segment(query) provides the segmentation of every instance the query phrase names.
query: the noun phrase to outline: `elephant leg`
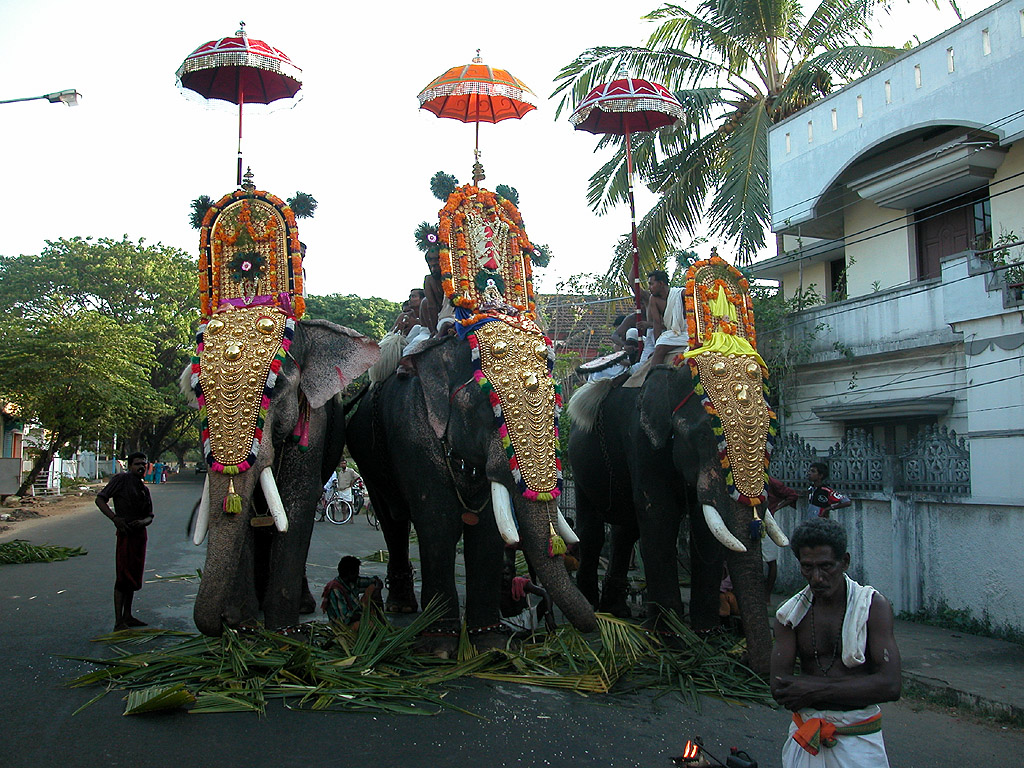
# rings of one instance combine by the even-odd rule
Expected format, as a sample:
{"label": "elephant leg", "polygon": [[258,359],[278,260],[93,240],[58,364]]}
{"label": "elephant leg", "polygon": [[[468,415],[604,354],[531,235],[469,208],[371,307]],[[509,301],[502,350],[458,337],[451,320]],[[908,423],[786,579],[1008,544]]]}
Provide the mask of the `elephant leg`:
{"label": "elephant leg", "polygon": [[620,618],[630,618],[632,614],[627,601],[629,583],[628,572],[633,549],[639,537],[639,530],[635,520],[625,524],[612,526],[611,555],[602,587],[600,609]]}
{"label": "elephant leg", "polygon": [[674,496],[672,488],[662,478],[655,482],[648,483],[639,491],[636,505],[640,530],[641,550],[645,567],[647,618],[649,624],[658,625],[661,613],[673,612],[682,620],[684,613],[679,587],[676,543],[680,518],[679,506]]}
{"label": "elephant leg", "polygon": [[577,487],[577,533],[579,537],[580,564],[576,574],[577,587],[595,609],[599,604],[598,571],[599,561],[605,538],[604,524],[590,500]]}
{"label": "elephant leg", "polygon": [[388,560],[386,586],[388,591],[385,606],[386,612],[399,613],[413,613],[419,610],[414,588],[414,577],[409,544],[411,527],[407,514],[404,519],[395,519],[393,504],[381,494],[372,496],[388,552]]}
{"label": "elephant leg", "polygon": [[303,579],[312,531],[314,510],[322,491],[320,481],[321,451],[313,446],[322,443],[322,431],[318,434],[315,413],[311,425],[310,449],[304,452],[292,446],[283,449],[276,479],[283,504],[288,516],[288,531],[284,533],[274,531],[271,547],[270,568],[264,604],[264,622],[269,629],[298,625],[303,594]]}
{"label": "elephant leg", "polygon": [[422,578],[421,595],[423,607],[438,603],[443,611],[439,622],[425,631],[416,644],[417,649],[444,658],[450,658],[457,650],[460,627],[460,603],[455,582],[456,548],[462,533],[461,509],[456,498],[446,488],[435,483],[424,482],[426,498],[418,497],[418,507],[413,510],[413,519],[419,542]]}
{"label": "elephant leg", "polygon": [[[500,598],[502,586],[502,571],[504,563],[504,545],[492,515],[482,515],[476,525],[465,525],[463,531],[467,589],[466,608],[466,623],[469,633],[474,634],[487,628],[494,629],[500,625]],[[478,642],[474,636],[474,646]]]}
{"label": "elephant leg", "polygon": [[709,529],[698,506],[690,510],[690,547],[691,569],[690,612],[691,627],[698,632],[709,631],[719,626],[719,596],[724,558],[723,548],[715,538]]}

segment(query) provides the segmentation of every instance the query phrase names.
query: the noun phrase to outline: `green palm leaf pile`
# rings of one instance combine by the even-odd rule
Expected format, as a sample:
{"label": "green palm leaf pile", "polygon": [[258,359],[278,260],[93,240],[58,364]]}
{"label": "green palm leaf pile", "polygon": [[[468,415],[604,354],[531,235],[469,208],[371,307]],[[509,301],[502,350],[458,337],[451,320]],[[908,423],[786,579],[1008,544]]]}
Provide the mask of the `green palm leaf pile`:
{"label": "green palm leaf pile", "polygon": [[67,547],[51,545],[34,545],[24,540],[15,540],[0,544],[0,564],[17,564],[43,562],[53,562],[66,560],[72,557],[86,555],[87,551],[80,547]]}
{"label": "green palm leaf pile", "polygon": [[[575,691],[583,695],[621,693],[651,688],[678,693],[699,709],[698,695],[708,695],[738,703],[772,703],[767,686],[729,652],[730,642],[702,639],[677,621],[666,627],[677,639],[670,649],[657,636],[636,625],[601,613],[598,633],[587,637],[567,625],[545,638],[533,638],[518,648],[475,653],[464,631],[457,662],[413,653],[416,636],[440,617],[440,611],[430,607],[406,627],[396,627],[383,621],[365,620],[358,631],[334,624],[305,623],[298,635],[256,629],[243,632],[226,629],[223,637],[215,638],[158,630],[123,632],[96,638],[115,649],[111,659],[76,658],[101,667],[69,682],[70,687],[104,686],[104,690],[79,711],[116,689],[128,691],[127,714],[192,704],[192,714],[249,711],[264,715],[268,702],[279,698],[289,709],[428,715],[445,708],[465,712],[444,699],[452,682],[467,677]],[[159,650],[128,651],[126,644],[145,645],[162,638],[180,638],[178,643]]]}

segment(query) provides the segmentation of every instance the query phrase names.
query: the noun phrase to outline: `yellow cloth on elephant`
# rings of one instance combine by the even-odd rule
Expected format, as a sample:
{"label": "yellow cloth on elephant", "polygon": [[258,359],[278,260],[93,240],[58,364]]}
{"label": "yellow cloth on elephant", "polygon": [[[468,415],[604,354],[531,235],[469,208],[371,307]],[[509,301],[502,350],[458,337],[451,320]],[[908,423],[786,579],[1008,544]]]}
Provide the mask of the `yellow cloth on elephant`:
{"label": "yellow cloth on elephant", "polygon": [[747,340],[737,335],[717,331],[712,333],[711,340],[706,344],[698,348],[683,353],[683,358],[689,358],[699,355],[714,352],[726,355],[753,357],[762,367],[768,368],[762,358]]}

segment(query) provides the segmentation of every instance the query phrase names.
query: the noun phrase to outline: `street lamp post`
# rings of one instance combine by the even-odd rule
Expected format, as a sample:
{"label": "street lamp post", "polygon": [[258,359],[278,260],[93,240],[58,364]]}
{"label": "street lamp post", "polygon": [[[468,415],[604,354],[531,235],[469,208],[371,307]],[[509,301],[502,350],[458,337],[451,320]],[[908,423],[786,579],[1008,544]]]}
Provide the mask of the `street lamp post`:
{"label": "street lamp post", "polygon": [[0,100],[0,104],[4,104],[34,100],[46,99],[51,103],[63,103],[70,107],[77,106],[81,95],[74,89],[68,89],[38,96],[24,97],[20,98]]}

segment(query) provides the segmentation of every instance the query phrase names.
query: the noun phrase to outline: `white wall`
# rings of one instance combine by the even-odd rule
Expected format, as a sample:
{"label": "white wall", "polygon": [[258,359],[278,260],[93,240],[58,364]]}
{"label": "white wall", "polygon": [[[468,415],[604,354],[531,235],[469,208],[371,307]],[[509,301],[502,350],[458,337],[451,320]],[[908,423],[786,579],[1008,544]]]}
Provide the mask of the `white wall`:
{"label": "white wall", "polygon": [[[993,240],[997,241],[1001,235],[1013,232],[1017,239],[1024,239],[1024,188],[1014,190],[1013,187],[1020,187],[1024,182],[1024,172],[1024,141],[1020,141],[1012,146],[989,185],[993,226]],[[1022,249],[1015,249],[1014,255],[1019,255]]]}
{"label": "white wall", "polygon": [[908,284],[911,280],[910,227],[906,218],[907,211],[880,207],[869,200],[858,200],[846,209],[844,223],[846,242],[847,272],[847,296],[852,297],[862,296],[880,290]]}
{"label": "white wall", "polygon": [[[942,604],[956,610],[965,610],[981,621],[987,616],[995,627],[1008,627],[1024,631],[1024,591],[1019,588],[1019,572],[1014,566],[1024,545],[1024,517],[1019,506],[988,505],[967,503],[940,503],[901,494],[890,500],[878,494],[854,499],[854,505],[833,515],[846,528],[851,559],[850,576],[859,582],[870,584],[883,593],[892,603],[896,612],[938,608]],[[789,552],[782,552],[779,561],[779,585],[794,592],[803,586],[795,557]],[[775,515],[783,530],[791,533],[805,513],[806,502],[800,501],[798,512],[786,507]]]}

